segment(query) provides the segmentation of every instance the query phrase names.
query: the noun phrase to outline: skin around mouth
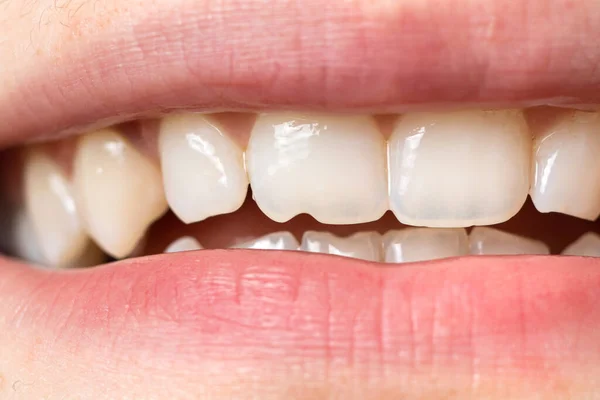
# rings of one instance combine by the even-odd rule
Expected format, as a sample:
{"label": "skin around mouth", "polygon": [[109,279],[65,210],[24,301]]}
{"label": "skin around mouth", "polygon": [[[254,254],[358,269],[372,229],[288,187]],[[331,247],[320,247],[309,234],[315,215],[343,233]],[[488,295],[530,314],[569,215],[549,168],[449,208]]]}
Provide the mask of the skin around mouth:
{"label": "skin around mouth", "polygon": [[[385,265],[327,255],[243,250],[207,250],[136,258],[84,270],[43,271],[3,256],[0,262],[0,398],[137,398],[226,398],[297,399],[356,398],[463,399],[596,398],[600,388],[600,312],[600,267],[596,259],[541,256],[470,257],[403,265]],[[442,5],[425,2],[311,2],[307,1],[257,2],[159,1],[155,3],[108,1],[72,2],[65,6],[44,0],[26,10],[18,1],[0,3],[0,31],[9,33],[0,45],[0,100],[3,119],[0,134],[2,147],[75,133],[138,116],[188,109],[204,111],[302,109],[348,112],[389,112],[475,105],[598,104],[600,53],[593,38],[598,37],[600,11],[594,2],[540,1],[527,2],[447,0]]]}

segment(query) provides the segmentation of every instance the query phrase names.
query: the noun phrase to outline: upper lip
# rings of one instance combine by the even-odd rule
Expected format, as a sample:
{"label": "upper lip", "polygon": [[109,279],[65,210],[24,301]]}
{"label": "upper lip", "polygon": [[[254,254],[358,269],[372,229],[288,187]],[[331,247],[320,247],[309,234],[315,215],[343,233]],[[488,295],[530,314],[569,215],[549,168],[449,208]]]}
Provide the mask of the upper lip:
{"label": "upper lip", "polygon": [[[0,41],[0,53],[9,56],[0,80],[9,90],[0,90],[0,106],[3,122],[0,126],[0,145],[51,137],[63,132],[73,132],[130,118],[177,109],[220,110],[309,109],[362,112],[400,112],[414,106],[449,105],[479,105],[600,104],[600,51],[595,40],[581,40],[600,36],[600,13],[587,9],[587,1],[570,8],[567,0],[518,2],[506,0],[488,0],[485,11],[476,2],[450,1],[434,8],[420,2],[399,2],[403,7],[393,7],[394,2],[379,2],[359,1],[351,8],[338,1],[285,0],[270,3],[268,12],[262,0],[245,1],[243,10],[231,0],[214,4],[208,0],[159,1],[152,8],[142,1],[132,1],[121,22],[114,20],[107,1],[86,3],[75,15],[69,14],[69,25],[53,36],[44,35],[43,25],[35,36],[25,28],[26,37]],[[9,46],[30,43],[25,53]],[[78,36],[77,44],[64,38],[75,32]],[[110,24],[101,23],[109,17],[113,18]]]}

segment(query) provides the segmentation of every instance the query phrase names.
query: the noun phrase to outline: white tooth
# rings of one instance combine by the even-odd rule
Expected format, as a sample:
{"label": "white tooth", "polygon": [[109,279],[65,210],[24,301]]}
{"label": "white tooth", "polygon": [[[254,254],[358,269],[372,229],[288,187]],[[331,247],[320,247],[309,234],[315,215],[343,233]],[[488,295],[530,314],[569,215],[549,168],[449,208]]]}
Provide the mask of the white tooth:
{"label": "white tooth", "polygon": [[21,210],[15,215],[11,221],[10,248],[12,254],[32,263],[43,265],[47,265],[48,262],[45,257],[36,236],[33,224],[30,217],[25,210]]}
{"label": "white tooth", "polygon": [[330,254],[372,261],[381,261],[381,249],[382,251],[381,237],[377,232],[363,232],[357,233],[349,237],[338,237],[330,233],[322,232],[307,231],[303,236],[300,249],[307,252]]}
{"label": "white tooth", "polygon": [[583,235],[578,239],[563,250],[562,255],[582,256],[595,257],[600,257],[600,237],[597,233],[589,232]]}
{"label": "white tooth", "polygon": [[529,188],[531,140],[524,117],[520,111],[467,111],[440,113],[415,113],[402,116],[396,125],[389,144],[390,192],[391,209],[400,221],[408,225],[439,227],[461,227],[499,223],[513,217],[525,202]]}
{"label": "white tooth", "polygon": [[547,245],[540,241],[508,233],[495,229],[487,227],[476,227],[471,232],[469,236],[470,250],[470,254],[481,255],[507,255],[530,254],[537,254],[541,255],[550,254],[550,251]]}
{"label": "white tooth", "polygon": [[385,255],[385,262],[392,263],[414,262],[467,255],[469,251],[468,246],[468,237],[465,229],[460,228],[450,229],[407,228],[402,230],[387,232],[383,237],[383,244]]}
{"label": "white tooth", "polygon": [[182,252],[186,251],[199,250],[203,249],[199,242],[194,238],[189,236],[184,236],[174,241],[165,249],[164,253],[171,253]]}
{"label": "white tooth", "polygon": [[233,247],[237,248],[253,249],[272,250],[298,250],[300,246],[295,237],[289,232],[278,232],[266,235],[257,239],[242,243]]}
{"label": "white tooth", "polygon": [[388,208],[386,169],[386,144],[373,119],[366,116],[338,116],[307,114],[281,113],[259,116],[253,129],[246,155],[248,171],[254,198],[263,212],[274,221],[284,222],[301,213],[309,213],[320,222],[332,224],[349,224],[372,221],[380,218]]}
{"label": "white tooth", "polygon": [[78,143],[74,165],[74,184],[81,213],[89,233],[101,248],[116,258],[122,258],[132,251],[151,223],[160,217],[167,210],[160,171],[151,161],[137,151],[124,137],[112,130],[107,129],[83,136]]}
{"label": "white tooth", "polygon": [[600,214],[600,113],[574,112],[563,117],[543,129],[535,132],[533,168],[532,174],[533,178],[530,194],[534,204],[539,212],[558,212],[594,221]]}
{"label": "white tooth", "polygon": [[57,267],[67,266],[77,261],[77,257],[82,254],[90,242],[79,217],[71,185],[67,178],[56,163],[40,151],[32,151],[29,155],[25,167],[25,197],[26,207],[41,250],[47,263]]}
{"label": "white tooth", "polygon": [[197,222],[212,216],[232,212],[238,209],[245,200],[248,186],[248,180],[244,166],[243,152],[231,139],[226,136],[218,125],[208,117],[198,114],[189,113],[166,117],[161,123],[159,144],[166,196],[171,209],[185,223]]}

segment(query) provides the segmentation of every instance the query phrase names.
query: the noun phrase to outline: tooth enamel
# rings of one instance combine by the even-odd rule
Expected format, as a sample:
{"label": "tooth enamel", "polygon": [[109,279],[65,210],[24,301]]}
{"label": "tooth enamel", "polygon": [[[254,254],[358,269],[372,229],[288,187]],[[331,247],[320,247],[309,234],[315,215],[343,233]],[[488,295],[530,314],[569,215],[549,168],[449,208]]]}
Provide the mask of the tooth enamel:
{"label": "tooth enamel", "polygon": [[544,213],[549,212],[558,212],[590,220],[596,220],[600,214],[600,113],[574,112],[562,117],[549,126],[535,132],[533,168],[533,179],[530,195],[537,210]]}
{"label": "tooth enamel", "polygon": [[531,139],[521,111],[502,111],[467,111],[443,113],[415,113],[402,116],[396,125],[389,144],[390,198],[391,209],[400,221],[410,225],[436,227],[462,227],[493,224],[508,220],[517,213],[526,200],[529,184]]}
{"label": "tooth enamel", "polygon": [[169,116],[162,121],[159,138],[162,170],[166,195],[169,204],[174,213],[185,223],[197,222],[212,216],[232,212],[238,209],[245,200],[248,186],[248,180],[244,166],[242,150],[230,139],[225,135],[217,124],[206,116],[191,113]]}
{"label": "tooth enamel", "polygon": [[107,129],[82,136],[79,141],[76,152],[74,164],[74,184],[80,210],[80,214],[83,218],[88,232],[100,247],[116,258],[121,258],[129,254],[136,246],[150,224],[161,216],[167,208],[159,169],[148,159],[137,151],[124,137],[112,130]]}
{"label": "tooth enamel", "polygon": [[261,210],[270,218],[279,222],[284,222],[301,213],[308,213],[322,223],[337,224],[349,224],[372,221],[380,218],[388,208],[386,173],[386,144],[373,119],[366,116],[342,116],[284,113],[259,116],[253,129],[246,155],[248,171],[254,198]]}
{"label": "tooth enamel", "polygon": [[278,232],[266,235],[257,239],[242,243],[233,247],[237,248],[271,250],[298,250],[300,246],[295,237],[289,232]]}
{"label": "tooth enamel", "polygon": [[479,255],[507,255],[530,254],[537,254],[542,255],[551,254],[547,245],[540,241],[508,233],[491,228],[485,227],[476,227],[470,233],[469,238],[470,254]]}
{"label": "tooth enamel", "polygon": [[469,251],[468,246],[468,239],[466,231],[462,228],[450,229],[414,228],[407,228],[402,230],[387,232],[383,237],[383,242],[385,262],[392,263],[414,262],[467,255]]}
{"label": "tooth enamel", "polygon": [[70,184],[64,174],[56,163],[40,151],[32,151],[29,155],[25,167],[25,197],[26,207],[41,251],[47,264],[60,267],[68,266],[77,261],[77,257],[82,254],[90,242],[80,220]]}
{"label": "tooth enamel", "polygon": [[186,251],[199,250],[203,249],[199,242],[194,238],[189,236],[184,236],[174,241],[165,249],[164,253],[171,253],[182,252]]}
{"label": "tooth enamel", "polygon": [[562,255],[582,256],[595,257],[600,257],[600,237],[597,233],[589,232],[583,235],[578,239],[563,250]]}
{"label": "tooth enamel", "polygon": [[307,231],[303,236],[300,249],[307,252],[330,254],[372,261],[381,261],[381,236],[375,232],[363,232],[357,233],[349,237],[338,237],[330,233],[322,232]]}
{"label": "tooth enamel", "polygon": [[47,261],[36,237],[33,224],[29,215],[25,210],[20,210],[13,218],[11,222],[10,244],[9,247],[12,254],[32,263],[40,265],[46,265]]}

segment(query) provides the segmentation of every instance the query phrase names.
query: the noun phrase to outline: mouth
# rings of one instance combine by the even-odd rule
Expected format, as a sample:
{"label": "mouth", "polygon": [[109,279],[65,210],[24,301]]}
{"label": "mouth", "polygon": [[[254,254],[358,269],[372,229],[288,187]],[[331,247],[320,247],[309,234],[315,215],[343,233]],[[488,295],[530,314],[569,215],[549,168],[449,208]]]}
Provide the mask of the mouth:
{"label": "mouth", "polygon": [[[227,369],[230,361],[245,359],[236,379],[248,379],[248,368],[283,377],[274,365],[279,357],[289,366],[325,360],[326,370],[341,380],[348,376],[385,381],[390,388],[397,377],[411,376],[412,385],[401,384],[409,397],[424,391],[417,365],[435,374],[443,391],[464,390],[498,394],[496,376],[520,393],[543,386],[550,376],[558,387],[583,385],[599,372],[600,361],[583,355],[600,354],[600,342],[594,332],[599,325],[600,253],[600,122],[597,69],[576,61],[591,54],[575,34],[536,45],[549,23],[534,24],[527,37],[513,32],[518,5],[493,2],[494,7],[511,9],[474,26],[471,9],[457,10],[454,21],[413,5],[405,9],[373,10],[361,3],[360,19],[379,22],[379,29],[358,30],[350,14],[329,4],[330,21],[299,32],[285,21],[272,21],[277,38],[251,22],[232,33],[229,27],[241,21],[239,12],[223,12],[216,26],[184,1],[169,19],[183,16],[184,24],[162,29],[153,11],[140,11],[130,32],[88,24],[91,13],[86,7],[72,20],[89,46],[70,48],[68,62],[39,52],[0,96],[9,123],[0,127],[0,247],[4,254],[0,263],[0,321],[18,321],[24,332],[44,330],[44,341],[109,359],[119,352],[141,364],[196,365],[193,371]],[[305,379],[314,383],[319,377],[299,370],[285,376],[287,389]],[[451,45],[442,42],[444,27],[460,31]],[[574,376],[568,371],[583,358],[590,367]],[[577,30],[576,15],[561,12],[562,21]],[[322,50],[308,46],[324,35],[331,38]],[[516,48],[524,49],[518,61],[504,56]],[[276,349],[265,350],[260,343],[276,343]],[[218,381],[221,388],[236,382]],[[257,1],[252,12],[263,12]],[[204,34],[184,34],[194,28]],[[256,55],[254,48],[271,49]],[[410,32],[411,41],[398,39]]]}

